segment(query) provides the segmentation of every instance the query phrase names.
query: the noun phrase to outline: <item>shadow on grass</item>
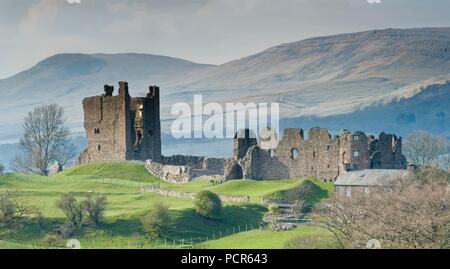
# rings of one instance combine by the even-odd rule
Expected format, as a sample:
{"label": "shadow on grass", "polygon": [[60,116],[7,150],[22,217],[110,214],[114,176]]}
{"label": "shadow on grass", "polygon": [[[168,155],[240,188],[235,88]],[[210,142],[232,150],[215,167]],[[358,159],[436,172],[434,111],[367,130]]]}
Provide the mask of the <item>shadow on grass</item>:
{"label": "shadow on grass", "polygon": [[[225,236],[242,231],[258,228],[261,222],[264,213],[266,209],[261,206],[253,204],[245,204],[243,205],[228,205],[223,207],[222,215],[222,219],[216,220],[212,220],[201,216],[193,209],[187,209],[180,211],[171,211],[172,219],[172,223],[166,228],[164,233],[159,240],[168,239],[168,240],[181,239],[188,240],[193,239],[199,242]],[[147,240],[146,233],[142,225],[140,215],[132,215],[134,216],[108,218],[102,222],[95,228],[84,227],[79,231],[70,236],[72,238],[97,240],[109,240],[116,237],[127,238],[139,238]],[[64,226],[65,218],[35,218],[26,220],[16,234],[3,238],[8,241],[21,243],[32,246],[39,246],[45,236],[51,234],[56,234],[56,228]],[[149,241],[156,241],[157,237]]]}
{"label": "shadow on grass", "polygon": [[95,229],[110,233],[111,234],[117,236],[121,236],[126,237],[133,236],[137,234],[145,234],[142,224],[140,216],[135,216],[123,219],[119,219],[119,218],[105,222],[103,222],[97,227]]}
{"label": "shadow on grass", "polygon": [[218,220],[212,220],[199,215],[194,209],[189,209],[176,212],[174,222],[172,226],[167,232],[167,237],[170,239],[190,239],[192,238],[200,240],[213,239],[213,237],[225,236],[233,232],[233,227],[235,232],[248,230],[259,227],[261,221],[265,210],[261,205],[241,205],[240,206],[232,205],[224,206],[222,212],[222,218]]}

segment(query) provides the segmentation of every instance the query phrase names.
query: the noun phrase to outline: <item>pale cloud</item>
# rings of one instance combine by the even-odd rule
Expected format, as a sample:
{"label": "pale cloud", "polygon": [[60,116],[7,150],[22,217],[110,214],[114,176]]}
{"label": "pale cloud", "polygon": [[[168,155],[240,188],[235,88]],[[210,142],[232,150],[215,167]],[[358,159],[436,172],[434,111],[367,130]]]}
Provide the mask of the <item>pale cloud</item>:
{"label": "pale cloud", "polygon": [[36,3],[32,5],[28,10],[26,16],[20,24],[20,30],[27,34],[37,34],[35,33],[43,31],[53,23],[55,23],[55,20],[59,12],[63,5],[68,4],[60,0],[41,0]]}

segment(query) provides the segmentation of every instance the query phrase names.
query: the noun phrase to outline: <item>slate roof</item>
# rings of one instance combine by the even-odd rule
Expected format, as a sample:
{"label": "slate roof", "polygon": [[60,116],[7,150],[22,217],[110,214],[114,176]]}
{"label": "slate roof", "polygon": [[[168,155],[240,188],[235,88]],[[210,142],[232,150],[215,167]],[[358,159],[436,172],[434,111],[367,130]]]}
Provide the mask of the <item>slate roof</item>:
{"label": "slate roof", "polygon": [[379,186],[384,184],[385,182],[399,178],[405,177],[410,173],[406,170],[382,169],[366,169],[368,170],[352,171],[346,172],[339,176],[334,185],[337,186]]}

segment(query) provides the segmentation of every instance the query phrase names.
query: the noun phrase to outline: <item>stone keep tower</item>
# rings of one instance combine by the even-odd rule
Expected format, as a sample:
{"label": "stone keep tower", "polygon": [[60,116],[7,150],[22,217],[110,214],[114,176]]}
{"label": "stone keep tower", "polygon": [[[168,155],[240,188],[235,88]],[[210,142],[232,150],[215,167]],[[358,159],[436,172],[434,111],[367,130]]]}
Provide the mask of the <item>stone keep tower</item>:
{"label": "stone keep tower", "polygon": [[83,100],[84,118],[84,125],[88,142],[87,146],[83,152],[81,152],[78,162],[79,164],[88,163],[135,160],[143,161],[150,159],[156,162],[161,161],[161,138],[160,115],[160,100],[159,87],[155,86],[150,86],[149,91],[146,97],[131,97],[129,93],[127,82],[119,82],[119,88],[118,95],[114,97],[114,86],[104,85],[104,93],[100,96],[88,97]]}

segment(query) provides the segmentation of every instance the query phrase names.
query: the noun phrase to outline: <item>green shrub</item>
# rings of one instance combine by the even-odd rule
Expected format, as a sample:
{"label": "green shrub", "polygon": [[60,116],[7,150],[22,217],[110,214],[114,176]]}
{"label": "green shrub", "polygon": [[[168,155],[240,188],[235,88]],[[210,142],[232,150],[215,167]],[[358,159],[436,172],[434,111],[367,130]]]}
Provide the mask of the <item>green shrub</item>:
{"label": "green shrub", "polygon": [[34,206],[29,206],[25,203],[22,202],[18,199],[16,194],[11,192],[0,192],[0,228],[5,227],[14,229],[19,223],[23,219],[32,214],[39,214],[38,210]]}
{"label": "green shrub", "polygon": [[159,202],[154,204],[150,212],[143,216],[141,219],[142,224],[146,232],[151,236],[160,236],[166,227],[170,224],[171,220],[169,208],[168,206],[161,202]]}
{"label": "green shrub", "polygon": [[270,214],[279,214],[280,212],[280,208],[275,204],[269,204],[268,206],[268,210]]}
{"label": "green shrub", "polygon": [[66,216],[68,224],[71,224],[75,230],[79,229],[81,227],[83,218],[83,203],[78,202],[76,198],[75,198],[73,194],[63,194],[60,199],[56,202],[57,207],[63,211],[63,212]]}
{"label": "green shrub", "polygon": [[41,245],[47,248],[63,248],[64,246],[64,241],[61,236],[59,236],[55,234],[46,234],[42,239],[40,243],[41,243]]}
{"label": "green shrub", "polygon": [[93,194],[89,194],[86,200],[82,202],[83,206],[83,207],[86,211],[88,219],[88,222],[91,227],[96,227],[100,222],[103,216],[104,212],[105,211],[107,202],[106,201],[106,196],[102,195],[103,194],[98,194],[94,196]]}
{"label": "green shrub", "polygon": [[5,169],[4,165],[0,163],[0,175],[3,175]]}
{"label": "green shrub", "polygon": [[194,206],[198,214],[199,214],[207,218],[213,219],[217,219],[220,218],[222,209],[222,203],[219,196],[216,194],[212,192],[208,191],[202,191],[198,193],[197,194],[194,201]]}

